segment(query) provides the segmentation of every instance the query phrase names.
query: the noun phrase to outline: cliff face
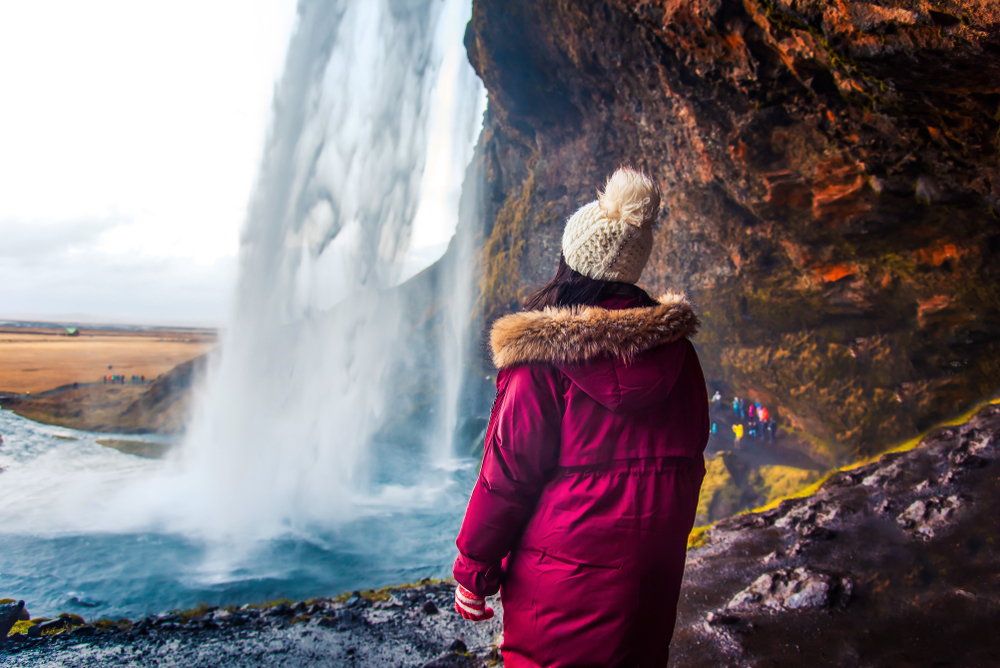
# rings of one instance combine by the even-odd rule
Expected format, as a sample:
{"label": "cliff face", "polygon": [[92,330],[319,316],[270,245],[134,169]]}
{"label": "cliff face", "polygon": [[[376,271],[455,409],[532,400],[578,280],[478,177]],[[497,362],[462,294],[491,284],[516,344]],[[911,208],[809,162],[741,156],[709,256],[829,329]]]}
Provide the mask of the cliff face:
{"label": "cliff face", "polygon": [[711,385],[776,406],[780,420],[820,438],[813,454],[832,462],[877,450],[994,391],[1000,380],[1000,255],[998,135],[1000,124],[1000,3],[993,0],[880,0],[869,3],[803,0],[615,0],[583,4],[564,0],[476,0],[465,40],[471,61],[490,93],[489,111],[478,152],[486,175],[486,220],[479,308],[488,321],[512,307],[554,270],[563,222],[623,162],[639,167],[656,177],[665,194],[653,257],[640,284],[655,292],[672,286],[686,290],[698,301],[705,326],[696,341]]}

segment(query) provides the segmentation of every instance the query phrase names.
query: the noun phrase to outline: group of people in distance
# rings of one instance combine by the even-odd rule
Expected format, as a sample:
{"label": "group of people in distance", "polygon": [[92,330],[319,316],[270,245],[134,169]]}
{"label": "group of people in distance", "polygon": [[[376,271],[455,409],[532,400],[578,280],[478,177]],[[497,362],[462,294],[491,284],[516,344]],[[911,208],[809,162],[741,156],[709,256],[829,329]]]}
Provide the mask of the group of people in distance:
{"label": "group of people in distance", "polygon": [[[758,402],[747,402],[744,398],[734,397],[732,403],[732,408],[736,422],[731,426],[734,434],[734,448],[739,449],[744,436],[761,440],[768,439],[772,444],[776,441],[777,424],[767,407]],[[722,396],[720,391],[716,391],[712,397],[712,404],[716,411],[721,410]],[[718,424],[713,421],[711,430],[713,435],[718,433]]]}
{"label": "group of people in distance", "polygon": [[110,383],[115,384],[124,384],[127,382],[135,384],[145,383],[145,375],[132,375],[126,382],[126,377],[121,374],[112,374],[103,376],[103,383],[106,384]]}

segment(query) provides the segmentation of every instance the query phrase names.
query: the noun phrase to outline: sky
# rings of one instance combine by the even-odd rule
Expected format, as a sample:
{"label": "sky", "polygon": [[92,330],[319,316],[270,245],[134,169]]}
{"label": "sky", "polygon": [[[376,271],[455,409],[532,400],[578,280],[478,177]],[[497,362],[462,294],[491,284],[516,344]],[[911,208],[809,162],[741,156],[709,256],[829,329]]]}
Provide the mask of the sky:
{"label": "sky", "polygon": [[265,141],[272,95],[295,19],[295,0],[34,0],[0,3],[0,315],[0,319],[68,320],[212,326],[224,322],[235,277],[239,233]]}

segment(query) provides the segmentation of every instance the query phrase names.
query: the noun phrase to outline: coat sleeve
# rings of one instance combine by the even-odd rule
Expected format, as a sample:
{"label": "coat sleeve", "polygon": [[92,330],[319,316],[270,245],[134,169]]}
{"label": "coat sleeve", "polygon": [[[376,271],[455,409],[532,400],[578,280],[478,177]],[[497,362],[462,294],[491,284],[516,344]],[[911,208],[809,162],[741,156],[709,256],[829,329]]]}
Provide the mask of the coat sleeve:
{"label": "coat sleeve", "polygon": [[498,376],[498,393],[487,431],[482,469],[472,494],[457,542],[459,554],[454,567],[455,580],[475,594],[483,597],[497,593],[500,587],[501,562],[513,548],[525,523],[532,513],[540,493],[558,461],[561,419],[563,412],[563,395],[559,373],[554,368],[541,365],[527,365],[502,370]]}

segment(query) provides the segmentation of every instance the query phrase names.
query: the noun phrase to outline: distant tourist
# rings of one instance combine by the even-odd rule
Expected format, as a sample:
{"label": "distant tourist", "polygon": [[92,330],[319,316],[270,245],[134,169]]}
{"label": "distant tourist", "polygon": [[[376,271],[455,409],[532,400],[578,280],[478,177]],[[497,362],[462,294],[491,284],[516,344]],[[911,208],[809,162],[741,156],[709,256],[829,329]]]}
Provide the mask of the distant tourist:
{"label": "distant tourist", "polygon": [[718,410],[721,406],[722,397],[720,392],[716,391],[712,397],[712,401],[715,409]]}
{"label": "distant tourist", "polygon": [[717,423],[713,421],[711,425],[711,435],[716,435],[718,431],[717,427]]}
{"label": "distant tourist", "polygon": [[579,209],[565,225],[560,262],[554,278],[525,302],[525,311],[503,317],[492,326],[491,342],[499,389],[488,427],[483,463],[457,541],[459,555],[455,563],[456,609],[466,620],[481,621],[494,616],[484,599],[500,590],[504,609],[502,653],[505,666],[666,666],[689,537],[704,471],[703,455],[710,429],[708,394],[696,351],[686,339],[697,329],[694,311],[686,299],[674,293],[657,302],[636,285],[654,243],[651,228],[659,207],[659,192],[648,177],[623,168],[613,175],[600,199]]}
{"label": "distant tourist", "polygon": [[772,419],[767,422],[767,430],[770,442],[774,443],[776,439],[777,424],[775,420]]}
{"label": "distant tourist", "polygon": [[745,419],[746,415],[745,400],[742,398],[740,398],[739,403],[739,419]]}
{"label": "distant tourist", "polygon": [[733,404],[733,408],[735,418],[740,418],[740,401],[739,397],[734,397]]}
{"label": "distant tourist", "polygon": [[740,449],[741,441],[743,437],[744,433],[744,427],[741,423],[737,423],[732,426],[735,438],[734,443],[734,449]]}

